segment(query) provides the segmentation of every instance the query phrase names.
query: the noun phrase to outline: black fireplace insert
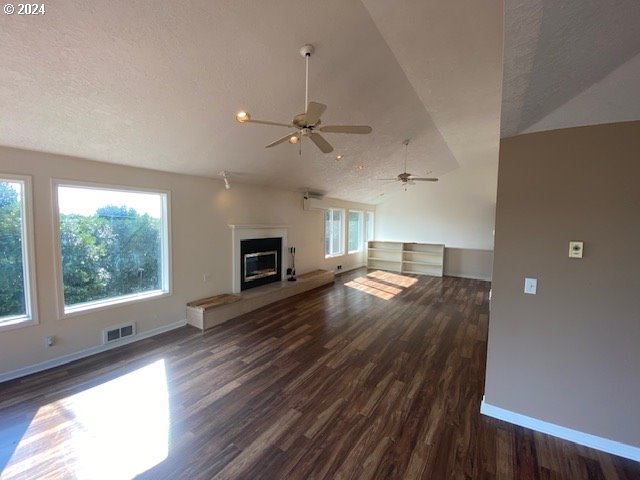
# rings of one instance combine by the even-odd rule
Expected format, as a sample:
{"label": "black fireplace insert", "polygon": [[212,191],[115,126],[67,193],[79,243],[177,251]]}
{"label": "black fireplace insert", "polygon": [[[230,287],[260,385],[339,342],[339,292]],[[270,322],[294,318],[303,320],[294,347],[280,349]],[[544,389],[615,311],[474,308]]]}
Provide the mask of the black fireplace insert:
{"label": "black fireplace insert", "polygon": [[281,280],[282,262],[282,238],[267,238],[263,239],[250,239],[241,241],[241,290],[245,290]]}

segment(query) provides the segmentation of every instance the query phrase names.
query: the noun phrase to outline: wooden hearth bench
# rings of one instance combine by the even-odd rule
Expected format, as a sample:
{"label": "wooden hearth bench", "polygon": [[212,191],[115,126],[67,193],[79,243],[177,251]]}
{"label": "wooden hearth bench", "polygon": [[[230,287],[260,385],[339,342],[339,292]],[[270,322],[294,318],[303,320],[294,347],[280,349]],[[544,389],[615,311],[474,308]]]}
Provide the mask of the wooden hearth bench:
{"label": "wooden hearth bench", "polygon": [[223,294],[194,301],[187,303],[187,323],[203,330],[209,329],[226,321],[275,302],[334,282],[334,272],[327,270],[317,270],[298,276],[296,282],[283,281],[258,287],[236,294]]}

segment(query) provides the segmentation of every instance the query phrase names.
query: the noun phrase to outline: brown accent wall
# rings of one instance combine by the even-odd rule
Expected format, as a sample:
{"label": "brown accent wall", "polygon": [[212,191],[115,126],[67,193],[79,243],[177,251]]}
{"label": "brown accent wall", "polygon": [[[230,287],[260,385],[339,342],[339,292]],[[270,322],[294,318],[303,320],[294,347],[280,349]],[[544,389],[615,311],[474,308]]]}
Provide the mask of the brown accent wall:
{"label": "brown accent wall", "polygon": [[[640,121],[567,129],[512,137],[501,141],[496,218],[495,251],[485,394],[486,403],[558,425],[636,446],[640,444]],[[582,260],[568,258],[569,240],[584,240],[585,254]],[[538,295],[524,295],[523,290],[525,276],[538,278]]]}

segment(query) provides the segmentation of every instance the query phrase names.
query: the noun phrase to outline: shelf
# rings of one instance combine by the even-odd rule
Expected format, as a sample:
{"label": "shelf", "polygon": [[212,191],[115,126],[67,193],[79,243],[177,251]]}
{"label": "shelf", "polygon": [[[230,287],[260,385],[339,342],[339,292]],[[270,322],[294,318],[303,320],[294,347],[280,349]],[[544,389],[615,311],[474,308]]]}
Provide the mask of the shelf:
{"label": "shelf", "polygon": [[401,262],[404,264],[412,264],[428,266],[433,267],[442,267],[442,263],[433,263],[421,262],[404,260]]}
{"label": "shelf", "polygon": [[401,273],[424,274],[436,276],[443,276],[444,250],[444,245],[440,244],[412,243],[379,241],[374,240],[368,242],[368,264],[369,268],[379,268]]}
{"label": "shelf", "polygon": [[407,250],[402,250],[403,255],[404,254],[408,254],[415,255],[413,254],[422,255],[432,255],[441,256],[443,252],[439,251],[427,251]]}
{"label": "shelf", "polygon": [[443,244],[418,243],[416,243],[418,242],[402,242],[405,247],[431,248],[444,247],[446,246]]}
{"label": "shelf", "polygon": [[438,272],[439,273],[434,273],[432,274],[427,272],[421,271],[417,271],[403,270],[402,274],[403,273],[421,275],[441,276],[443,276]]}

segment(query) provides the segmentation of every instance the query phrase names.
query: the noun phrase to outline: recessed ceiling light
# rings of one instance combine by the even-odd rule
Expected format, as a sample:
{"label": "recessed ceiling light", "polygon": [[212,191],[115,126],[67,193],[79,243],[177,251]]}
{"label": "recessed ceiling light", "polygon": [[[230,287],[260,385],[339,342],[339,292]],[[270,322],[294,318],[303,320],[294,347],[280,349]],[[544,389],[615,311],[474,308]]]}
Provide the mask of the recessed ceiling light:
{"label": "recessed ceiling light", "polygon": [[355,168],[358,168],[356,169],[360,171],[364,170],[365,166],[364,168],[364,165],[359,165]]}
{"label": "recessed ceiling light", "polygon": [[299,137],[295,135],[293,135],[288,139],[289,143],[293,144],[297,144],[299,141]]}
{"label": "recessed ceiling light", "polygon": [[236,115],[236,120],[240,123],[246,123],[246,122],[250,121],[251,117],[249,113],[245,111],[239,111]]}
{"label": "recessed ceiling light", "polygon": [[343,159],[345,157],[342,155],[337,155],[336,158],[337,161],[339,161]]}

